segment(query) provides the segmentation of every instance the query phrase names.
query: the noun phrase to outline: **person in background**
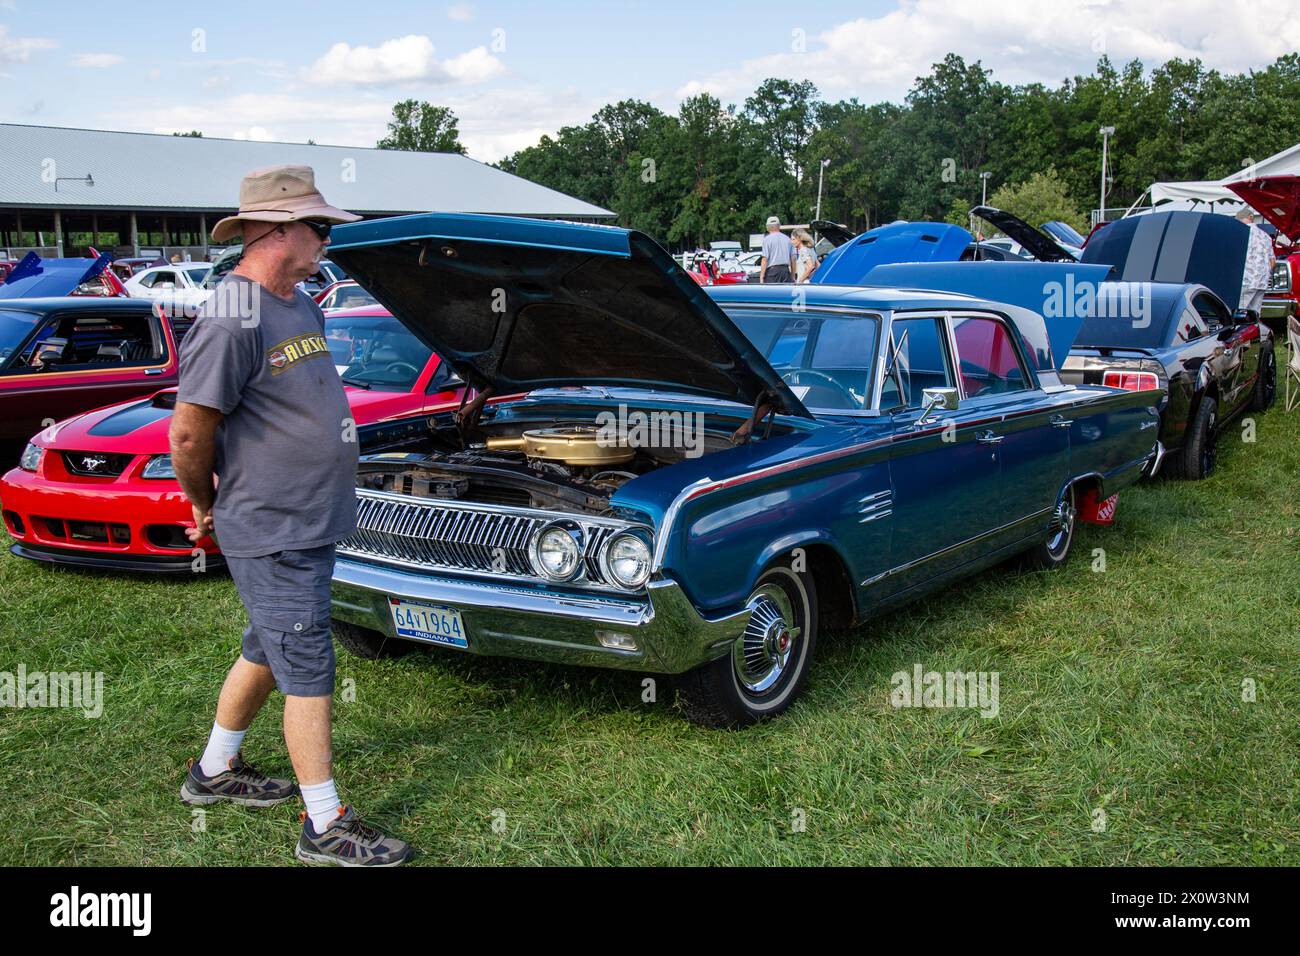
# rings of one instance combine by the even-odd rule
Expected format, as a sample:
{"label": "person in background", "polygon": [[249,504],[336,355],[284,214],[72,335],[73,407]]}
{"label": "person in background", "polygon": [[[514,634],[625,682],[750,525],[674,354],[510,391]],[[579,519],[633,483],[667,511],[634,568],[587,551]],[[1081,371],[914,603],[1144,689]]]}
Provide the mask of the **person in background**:
{"label": "person in background", "polygon": [[764,283],[792,283],[795,266],[795,247],[789,238],[781,230],[779,217],[771,216],[766,221],[767,233],[763,238],[759,282]]}
{"label": "person in background", "polygon": [[1237,214],[1237,219],[1251,227],[1241,291],[1241,297],[1238,308],[1250,311],[1258,315],[1270,281],[1275,262],[1272,241],[1265,231],[1254,224],[1254,216],[1251,210],[1243,207]]}
{"label": "person in background", "polygon": [[815,251],[813,237],[804,229],[800,228],[793,231],[793,239],[797,255],[797,265],[796,284],[804,284],[809,282],[812,275],[819,266],[820,261]]}

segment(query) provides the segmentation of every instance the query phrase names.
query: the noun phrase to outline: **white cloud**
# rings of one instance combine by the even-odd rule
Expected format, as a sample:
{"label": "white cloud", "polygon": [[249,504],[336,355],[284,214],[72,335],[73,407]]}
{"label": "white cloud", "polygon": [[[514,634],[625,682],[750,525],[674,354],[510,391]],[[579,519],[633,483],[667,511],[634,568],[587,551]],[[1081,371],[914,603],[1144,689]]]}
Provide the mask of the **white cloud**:
{"label": "white cloud", "polygon": [[0,24],[0,66],[17,63],[24,63],[28,61],[32,52],[36,50],[56,48],[55,41],[44,38],[32,38],[10,37],[6,25]]}
{"label": "white cloud", "polygon": [[505,73],[505,68],[501,61],[489,53],[486,47],[480,46],[444,62],[443,68],[450,77],[459,82],[468,83],[480,83]]}
{"label": "white cloud", "polygon": [[479,82],[504,73],[504,65],[481,46],[453,58],[439,62],[432,41],[426,35],[410,35],[384,42],[377,47],[351,46],[345,42],[336,43],[322,56],[302,72],[302,78],[307,82],[320,85],[341,85],[374,86],[417,83]]}
{"label": "white cloud", "polygon": [[898,8],[880,16],[859,18],[807,37],[806,52],[781,52],[743,61],[740,65],[691,80],[676,90],[680,98],[707,90],[727,102],[740,101],[768,76],[813,80],[827,97],[855,96],[864,102],[900,100],[915,80],[951,51],[971,62],[978,58],[999,82],[1056,84],[1070,74],[1090,72],[1104,53],[1117,67],[1135,57],[1151,68],[1172,57],[1199,58],[1209,67],[1232,73],[1259,67],[1300,46],[1300,15],[1294,0],[1095,0],[1066,4],[1054,0],[1007,0],[994,4],[955,4],[941,0],[900,0]]}
{"label": "white cloud", "polygon": [[[358,93],[349,95],[244,94],[174,106],[153,107],[135,103],[130,110],[108,111],[103,118],[106,128],[144,130],[161,133],[201,129],[208,138],[273,139],[298,143],[310,138],[320,144],[371,147],[386,133],[393,100],[382,94]],[[460,138],[472,158],[490,163],[519,149],[535,144],[543,134],[553,134],[562,126],[585,123],[604,102],[602,95],[578,88],[556,90],[530,86],[501,89],[463,89],[439,102],[451,108],[459,119]]]}
{"label": "white cloud", "polygon": [[75,67],[99,69],[112,67],[125,62],[125,58],[117,54],[105,53],[83,53],[74,57],[72,62]]}
{"label": "white cloud", "polygon": [[473,8],[468,4],[459,4],[451,6],[447,10],[447,15],[451,20],[459,22],[468,22],[472,20],[473,16]]}

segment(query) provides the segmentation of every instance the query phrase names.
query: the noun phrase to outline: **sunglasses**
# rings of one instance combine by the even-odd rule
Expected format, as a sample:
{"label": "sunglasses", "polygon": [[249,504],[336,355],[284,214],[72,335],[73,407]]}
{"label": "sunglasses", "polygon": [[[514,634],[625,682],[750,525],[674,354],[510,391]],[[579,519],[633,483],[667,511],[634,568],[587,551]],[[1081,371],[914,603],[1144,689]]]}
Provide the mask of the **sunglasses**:
{"label": "sunglasses", "polygon": [[329,238],[333,224],[327,221],[310,219],[296,220],[311,229],[319,239],[323,241]]}

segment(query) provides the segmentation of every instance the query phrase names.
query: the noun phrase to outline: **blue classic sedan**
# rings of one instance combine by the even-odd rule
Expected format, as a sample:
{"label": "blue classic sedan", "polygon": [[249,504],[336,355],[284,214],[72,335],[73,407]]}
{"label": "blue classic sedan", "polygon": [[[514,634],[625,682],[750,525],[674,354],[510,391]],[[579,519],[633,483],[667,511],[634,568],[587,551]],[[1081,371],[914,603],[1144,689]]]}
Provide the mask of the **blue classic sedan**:
{"label": "blue classic sedan", "polygon": [[452,366],[478,394],[456,413],[385,425],[391,450],[363,458],[358,475],[358,530],[340,546],[332,601],[336,637],[352,652],[374,658],[424,644],[468,652],[678,675],[678,695],[690,719],[713,726],[744,725],[785,711],[806,684],[820,628],[840,627],[1012,556],[1047,569],[1067,559],[1078,518],[1106,518],[1105,503],[1159,460],[1157,403],[1162,393],[1064,385],[1058,375],[1079,321],[1052,320],[1019,305],[953,294],[878,288],[761,286],[701,289],[644,234],[609,227],[497,217],[429,214],[336,227],[331,256]]}

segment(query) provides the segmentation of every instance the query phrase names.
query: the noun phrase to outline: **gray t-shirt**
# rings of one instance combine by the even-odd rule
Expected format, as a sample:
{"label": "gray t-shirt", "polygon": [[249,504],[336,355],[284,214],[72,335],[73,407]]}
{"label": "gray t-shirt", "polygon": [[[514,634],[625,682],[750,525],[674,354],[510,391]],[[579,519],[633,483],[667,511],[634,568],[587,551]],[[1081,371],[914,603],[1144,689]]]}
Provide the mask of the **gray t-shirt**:
{"label": "gray t-shirt", "polygon": [[765,234],[762,240],[762,252],[767,260],[767,269],[776,266],[784,266],[788,269],[795,254],[793,244],[789,237],[781,232]]}
{"label": "gray t-shirt", "polygon": [[283,550],[306,549],[334,543],[352,534],[356,526],[355,478],[359,447],[346,396],[325,338],[323,313],[305,293],[297,289],[291,299],[282,299],[242,275],[226,277],[200,311],[181,348],[178,401],[215,408],[226,416],[217,431],[215,471],[219,479],[212,519],[222,552],[237,557],[255,557]]}

